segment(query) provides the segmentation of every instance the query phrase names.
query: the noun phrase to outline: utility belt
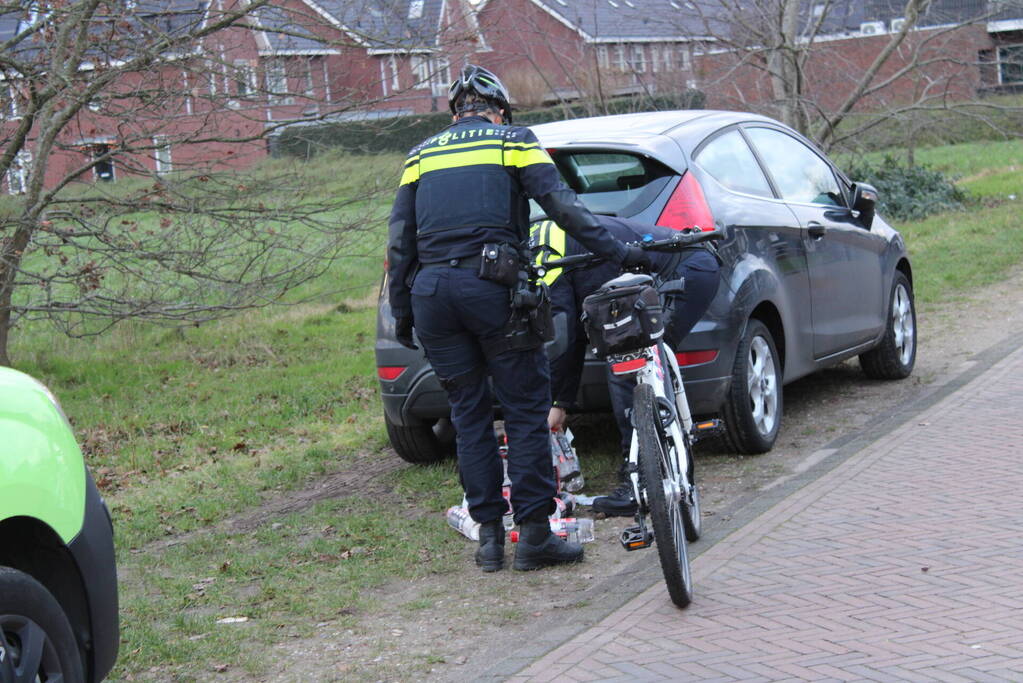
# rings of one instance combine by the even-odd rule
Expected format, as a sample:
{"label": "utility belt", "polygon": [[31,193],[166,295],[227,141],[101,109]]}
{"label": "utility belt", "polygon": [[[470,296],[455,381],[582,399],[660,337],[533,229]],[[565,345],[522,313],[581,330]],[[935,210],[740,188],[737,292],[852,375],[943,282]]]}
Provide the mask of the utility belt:
{"label": "utility belt", "polygon": [[531,282],[526,267],[529,261],[529,254],[508,243],[488,243],[483,246],[479,266],[479,277],[509,287],[510,295],[511,313],[505,325],[502,336],[491,348],[488,344],[488,353],[495,354],[510,350],[527,350],[536,348],[554,339],[554,330],[550,298],[546,283]]}
{"label": "utility belt", "polygon": [[460,258],[456,258],[438,262],[427,263],[422,265],[422,269],[446,267],[464,269],[469,269],[479,271],[482,258],[479,254]]}

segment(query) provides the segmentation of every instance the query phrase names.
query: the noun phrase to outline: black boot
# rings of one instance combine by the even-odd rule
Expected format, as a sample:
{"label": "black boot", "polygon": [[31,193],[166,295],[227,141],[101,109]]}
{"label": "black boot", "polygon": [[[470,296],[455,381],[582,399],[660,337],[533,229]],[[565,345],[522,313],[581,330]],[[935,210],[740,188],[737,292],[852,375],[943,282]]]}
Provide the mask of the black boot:
{"label": "black boot", "polygon": [[608,516],[633,516],[637,510],[637,506],[633,496],[633,489],[631,483],[623,480],[612,492],[607,495],[594,498],[591,507],[594,511],[603,513]]}
{"label": "black boot", "polygon": [[479,525],[479,546],[475,554],[476,564],[481,567],[484,572],[495,572],[503,569],[504,563],[505,531],[502,519],[497,520]]}
{"label": "black boot", "polygon": [[551,532],[549,518],[544,513],[536,513],[520,524],[519,538],[515,554],[514,570],[533,570],[553,565],[578,562],[583,559],[584,549],[580,544],[565,541]]}

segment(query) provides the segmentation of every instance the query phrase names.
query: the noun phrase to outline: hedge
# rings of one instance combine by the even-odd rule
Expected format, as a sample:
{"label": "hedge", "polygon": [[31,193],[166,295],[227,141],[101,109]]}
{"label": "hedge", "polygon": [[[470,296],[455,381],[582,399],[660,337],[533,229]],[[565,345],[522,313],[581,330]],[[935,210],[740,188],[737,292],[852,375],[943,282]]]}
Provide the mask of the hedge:
{"label": "hedge", "polygon": [[920,165],[910,166],[902,163],[891,155],[887,155],[879,164],[861,160],[852,164],[846,169],[849,176],[873,185],[878,191],[880,199],[877,209],[887,218],[901,221],[908,220],[917,220],[936,213],[963,208],[966,195],[954,185],[954,181],[938,171]]}
{"label": "hedge", "polygon": [[[273,156],[287,156],[310,158],[328,149],[341,149],[350,153],[375,154],[385,152],[405,152],[419,142],[448,125],[452,117],[446,112],[378,119],[310,124],[289,126],[271,140],[270,150]],[[592,103],[575,103],[515,112],[515,124],[532,125],[552,121],[597,115],[679,109],[702,109],[706,99],[702,92],[691,89],[673,96],[635,97],[610,99],[602,108]]]}

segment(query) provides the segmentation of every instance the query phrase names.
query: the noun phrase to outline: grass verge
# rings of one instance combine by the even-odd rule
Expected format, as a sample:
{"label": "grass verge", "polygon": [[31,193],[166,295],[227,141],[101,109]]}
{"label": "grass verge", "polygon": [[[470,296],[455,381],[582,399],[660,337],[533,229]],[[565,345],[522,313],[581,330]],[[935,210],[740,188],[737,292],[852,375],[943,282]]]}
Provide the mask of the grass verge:
{"label": "grass verge", "polygon": [[[375,298],[383,246],[383,226],[379,226],[325,277],[295,295],[308,302],[260,310],[199,327],[170,330],[126,322],[105,336],[81,342],[56,337],[41,325],[22,330],[13,352],[21,367],[51,385],[72,418],[90,465],[114,513],[122,584],[123,644],[114,679],[205,680],[221,670],[248,677],[274,674],[276,648],[305,641],[323,629],[360,632],[368,615],[392,609],[397,620],[430,608],[433,598],[424,595],[395,606],[388,599],[388,586],[448,572],[465,561],[466,543],[447,529],[439,514],[461,496],[453,463],[407,468],[386,452],[373,357]],[[918,160],[959,166],[966,186],[980,198],[970,209],[897,226],[907,237],[919,301],[932,304],[992,282],[1023,258],[1018,202],[1004,198],[1023,181],[1005,142],[916,151]],[[586,477],[599,488],[614,477],[613,435],[606,424],[579,435],[585,451],[606,454],[586,462]],[[348,183],[381,171],[360,157],[353,166],[336,159],[333,174]],[[319,500],[313,483],[349,472],[367,475]],[[304,497],[307,503],[289,511],[270,504]],[[323,173],[325,167],[314,165],[295,172]],[[494,618],[516,620],[512,611]]]}

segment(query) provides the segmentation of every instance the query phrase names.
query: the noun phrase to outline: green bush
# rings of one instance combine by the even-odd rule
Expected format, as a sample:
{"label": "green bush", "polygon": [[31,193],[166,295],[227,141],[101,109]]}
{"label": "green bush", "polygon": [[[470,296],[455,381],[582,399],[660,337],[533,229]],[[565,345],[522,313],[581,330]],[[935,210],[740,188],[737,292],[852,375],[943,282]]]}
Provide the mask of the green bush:
{"label": "green bush", "polygon": [[[452,117],[446,112],[379,119],[295,125],[286,128],[271,140],[271,155],[310,158],[329,149],[338,149],[357,154],[375,154],[387,152],[404,152],[450,123]],[[590,102],[567,104],[541,109],[515,111],[515,124],[532,125],[553,121],[599,115],[677,109],[702,109],[706,99],[702,92],[690,89],[675,95],[665,96],[618,98],[607,101],[604,106]]]}
{"label": "green bush", "polygon": [[936,213],[962,208],[967,195],[955,185],[952,180],[939,171],[917,165],[911,166],[900,163],[894,156],[886,155],[881,162],[860,161],[847,165],[847,174],[851,179],[872,184],[879,192],[878,211],[887,218],[898,220],[917,220]]}

